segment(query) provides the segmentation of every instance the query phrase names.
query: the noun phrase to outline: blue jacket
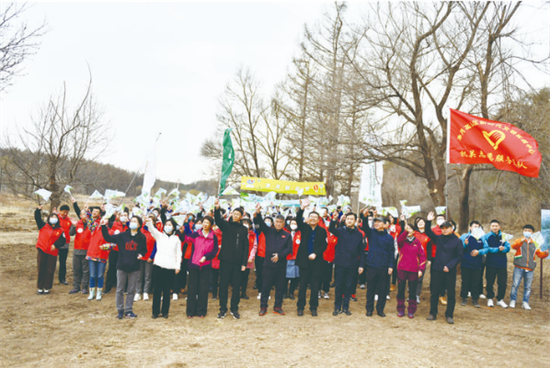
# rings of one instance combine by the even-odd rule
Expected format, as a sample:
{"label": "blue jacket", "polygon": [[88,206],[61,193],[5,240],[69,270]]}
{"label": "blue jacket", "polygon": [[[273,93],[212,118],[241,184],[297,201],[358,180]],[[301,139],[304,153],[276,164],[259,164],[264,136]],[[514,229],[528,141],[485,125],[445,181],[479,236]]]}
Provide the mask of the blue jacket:
{"label": "blue jacket", "polygon": [[357,228],[350,229],[344,226],[339,228],[336,227],[337,221],[331,221],[329,227],[329,231],[337,237],[338,241],[335,247],[335,254],[334,263],[335,265],[347,268],[357,268],[359,264],[363,264],[365,255],[364,249],[363,236]]}
{"label": "blue jacket", "polygon": [[386,269],[390,268],[395,269],[395,260],[394,256],[395,250],[395,242],[392,236],[385,231],[378,231],[370,228],[366,219],[363,220],[362,230],[364,231],[369,243],[369,249],[367,257],[362,256],[360,268],[365,268],[365,266],[381,269]]}
{"label": "blue jacket", "polygon": [[[483,255],[487,253],[487,249],[484,244],[485,244],[481,238],[479,240],[472,236],[470,232],[466,233],[468,234],[464,234],[459,238],[463,242],[464,250],[461,265],[462,268],[481,269],[483,261]],[[474,250],[478,250],[479,254],[473,258],[470,253]],[[468,244],[464,243],[468,239]]]}
{"label": "blue jacket", "polygon": [[432,269],[442,272],[445,266],[451,271],[453,270],[462,259],[464,248],[463,250],[463,245],[459,238],[454,234],[446,235],[436,235],[431,228],[431,221],[427,221],[426,224],[425,231],[426,235],[430,238],[437,248],[436,255],[432,262]]}
{"label": "blue jacket", "polygon": [[[490,267],[501,268],[507,268],[507,258],[506,253],[510,252],[510,245],[508,241],[502,239],[502,234],[500,230],[498,234],[495,234],[491,231],[483,236],[482,239],[487,250],[486,266]],[[500,246],[505,246],[503,251],[498,250]]]}

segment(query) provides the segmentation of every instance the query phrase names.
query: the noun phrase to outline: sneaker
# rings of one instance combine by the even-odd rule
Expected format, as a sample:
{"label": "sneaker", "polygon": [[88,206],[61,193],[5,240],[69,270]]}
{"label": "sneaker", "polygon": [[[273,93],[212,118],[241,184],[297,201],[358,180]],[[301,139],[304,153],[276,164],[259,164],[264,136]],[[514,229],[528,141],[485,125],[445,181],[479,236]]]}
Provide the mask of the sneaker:
{"label": "sneaker", "polygon": [[68,285],[68,282],[65,280],[63,280],[59,282],[61,283],[59,284],[64,285]]}
{"label": "sneaker", "polygon": [[50,290],[44,289],[43,291],[43,295],[49,295],[50,294]]}
{"label": "sneaker", "polygon": [[88,294],[88,288],[83,288],[81,292],[83,294]]}
{"label": "sneaker", "polygon": [[384,312],[377,312],[377,315],[381,317],[385,317],[386,316]]}
{"label": "sneaker", "polygon": [[446,322],[449,324],[454,324],[454,321],[452,317],[446,317]]}
{"label": "sneaker", "polygon": [[366,314],[367,317],[372,317],[373,316],[373,312],[371,311],[367,311]]}
{"label": "sneaker", "polygon": [[360,287],[360,289],[365,289],[366,288],[365,284],[361,284]]}
{"label": "sneaker", "polygon": [[257,299],[260,300],[261,298],[261,293],[258,293]]}
{"label": "sneaker", "polygon": [[479,297],[479,299],[486,299],[486,296],[484,294],[480,294]]}
{"label": "sneaker", "polygon": [[166,319],[168,319],[168,314],[162,314],[162,317]]}
{"label": "sneaker", "polygon": [[278,307],[280,308],[275,308],[273,309],[273,313],[280,315],[285,315],[285,312],[281,309],[283,308]]}
{"label": "sneaker", "polygon": [[212,301],[215,301],[219,299],[215,296],[213,296],[212,299]]}
{"label": "sneaker", "polygon": [[117,317],[117,319],[122,320],[124,316],[124,312],[123,311],[119,311]]}
{"label": "sneaker", "polygon": [[312,317],[316,317],[318,316],[317,311],[316,309],[312,309],[311,312]]}
{"label": "sneaker", "polygon": [[240,319],[240,315],[236,310],[235,312],[231,312],[231,316],[232,315],[234,319]]}
{"label": "sneaker", "polygon": [[297,315],[299,316],[303,316],[304,312],[304,310],[302,309],[298,309],[297,311]]}
{"label": "sneaker", "polygon": [[357,302],[357,298],[355,294],[352,294],[351,299],[352,301]]}
{"label": "sneaker", "polygon": [[418,297],[417,295],[416,300],[417,304],[420,304],[421,303],[419,295]]}
{"label": "sneaker", "polygon": [[38,295],[43,295],[43,290],[42,289],[38,289],[37,294]]}
{"label": "sneaker", "polygon": [[190,315],[187,315],[188,320],[189,319],[192,319],[194,317]]}
{"label": "sneaker", "polygon": [[459,305],[463,306],[466,306],[467,304],[467,298],[462,298],[461,304]]}
{"label": "sneaker", "polygon": [[528,303],[527,302],[523,302],[522,304],[522,308],[526,310],[530,310],[532,309]]}
{"label": "sneaker", "polygon": [[178,300],[178,294],[177,293],[173,293],[173,299],[171,300]]}
{"label": "sneaker", "polygon": [[395,291],[396,289],[396,285],[392,284],[390,287],[390,291]]}
{"label": "sneaker", "polygon": [[219,312],[218,316],[216,317],[220,319],[224,319],[226,316],[226,312]]}
{"label": "sneaker", "polygon": [[152,314],[152,319],[157,319],[158,318],[158,314]]}
{"label": "sneaker", "polygon": [[80,290],[75,288],[73,289],[70,291],[69,290],[69,294],[76,294],[80,292]]}
{"label": "sneaker", "polygon": [[508,309],[508,305],[503,301],[505,300],[499,300],[501,301],[497,301],[497,305],[501,307],[506,309],[507,307]]}
{"label": "sneaker", "polygon": [[480,303],[479,305],[478,301],[473,300],[472,303],[475,308],[481,308]]}
{"label": "sneaker", "polygon": [[134,302],[141,300],[141,295],[139,294],[135,294],[134,298]]}
{"label": "sneaker", "polygon": [[259,316],[265,316],[265,315],[267,312],[267,307],[263,307],[260,309]]}
{"label": "sneaker", "polygon": [[468,292],[468,293],[467,297],[470,298],[471,296],[471,292]]}
{"label": "sneaker", "polygon": [[342,312],[338,309],[336,308],[335,308],[332,314],[334,316],[336,316]]}
{"label": "sneaker", "polygon": [[149,300],[149,298],[148,293],[143,293],[143,299],[144,301]]}
{"label": "sneaker", "polygon": [[350,309],[344,309],[343,312],[345,315],[350,316],[352,313],[348,310]]}
{"label": "sneaker", "polygon": [[378,300],[378,296],[376,293],[374,299],[376,301]]}
{"label": "sneaker", "polygon": [[324,300],[325,299],[329,299],[329,297],[328,293],[325,292],[323,295]]}
{"label": "sneaker", "polygon": [[318,299],[322,298],[322,295],[320,290],[318,293]]}
{"label": "sneaker", "polygon": [[132,312],[127,312],[124,316],[124,317],[129,319],[133,319],[137,318],[137,315]]}
{"label": "sneaker", "polygon": [[414,318],[414,313],[410,312],[408,312],[408,316],[410,319]]}
{"label": "sneaker", "polygon": [[96,299],[97,301],[101,301],[102,299],[102,290],[98,288],[96,294]]}
{"label": "sneaker", "polygon": [[514,300],[510,300],[510,302],[509,307],[511,308],[515,308],[516,306],[516,301]]}
{"label": "sneaker", "polygon": [[494,307],[494,303],[492,299],[487,299],[487,306],[490,307]]}
{"label": "sneaker", "polygon": [[399,317],[403,317],[405,313],[403,312],[405,311],[398,311],[397,316]]}
{"label": "sneaker", "polygon": [[437,317],[433,315],[429,315],[427,318],[428,321],[434,321],[438,318]]}

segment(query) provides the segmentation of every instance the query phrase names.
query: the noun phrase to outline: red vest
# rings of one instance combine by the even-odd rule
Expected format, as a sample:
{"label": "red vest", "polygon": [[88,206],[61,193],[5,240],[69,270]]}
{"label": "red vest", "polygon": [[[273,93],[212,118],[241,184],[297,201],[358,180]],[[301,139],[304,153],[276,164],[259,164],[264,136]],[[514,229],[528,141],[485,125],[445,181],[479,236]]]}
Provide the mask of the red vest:
{"label": "red vest", "polygon": [[335,254],[335,247],[338,241],[338,238],[329,232],[327,231],[328,232],[328,236],[327,247],[324,253],[323,254],[323,259],[328,262],[334,262]]}
{"label": "red vest", "polygon": [[219,246],[217,255],[212,259],[212,263],[211,264],[213,269],[219,269],[220,267],[220,262],[218,258],[220,250],[221,250],[222,238],[222,234],[221,230],[217,227],[214,229],[213,230],[215,235],[217,236],[218,240],[218,246]]}
{"label": "red vest", "polygon": [[109,256],[109,250],[102,250],[99,248],[101,245],[108,244],[103,237],[101,227],[99,224],[99,219],[94,221],[97,222],[97,226],[91,236],[90,243],[87,254],[87,257],[95,258],[103,260],[107,260]]}
{"label": "red vest", "polygon": [[147,253],[143,256],[142,260],[147,261],[150,257],[156,243],[155,239],[148,230],[145,230],[142,226],[141,231],[145,236],[146,237]]}
{"label": "red vest", "polygon": [[89,247],[91,237],[91,233],[88,227],[84,228],[84,224],[82,220],[79,220],[76,226],[76,233],[74,241],[74,249],[83,250],[87,250]]}
{"label": "red vest", "polygon": [[36,248],[41,250],[45,253],[57,257],[58,255],[58,248],[52,251],[51,247],[59,238],[63,233],[64,229],[60,227],[52,228],[50,224],[46,224],[39,232]]}
{"label": "red vest", "polygon": [[64,232],[66,244],[69,243],[70,243],[70,228],[72,227],[72,223],[68,216],[64,218],[59,215],[58,214],[59,222],[59,223]]}
{"label": "red vest", "polygon": [[265,258],[266,242],[264,233],[261,233],[258,237],[258,245],[257,256],[260,257]]}
{"label": "red vest", "polygon": [[301,243],[301,233],[300,231],[296,231],[295,235],[294,233],[293,244],[293,249],[292,253],[287,256],[287,260],[295,260],[297,255],[298,250]]}

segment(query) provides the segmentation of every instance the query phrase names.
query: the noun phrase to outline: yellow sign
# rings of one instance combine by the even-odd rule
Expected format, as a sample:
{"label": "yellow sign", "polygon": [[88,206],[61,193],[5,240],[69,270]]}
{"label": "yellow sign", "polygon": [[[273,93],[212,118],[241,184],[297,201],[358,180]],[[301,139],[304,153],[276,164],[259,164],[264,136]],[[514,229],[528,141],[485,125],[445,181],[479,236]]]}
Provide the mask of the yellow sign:
{"label": "yellow sign", "polygon": [[297,182],[276,180],[263,178],[241,177],[241,190],[265,192],[273,192],[286,194],[305,195],[326,195],[326,188],[324,182]]}

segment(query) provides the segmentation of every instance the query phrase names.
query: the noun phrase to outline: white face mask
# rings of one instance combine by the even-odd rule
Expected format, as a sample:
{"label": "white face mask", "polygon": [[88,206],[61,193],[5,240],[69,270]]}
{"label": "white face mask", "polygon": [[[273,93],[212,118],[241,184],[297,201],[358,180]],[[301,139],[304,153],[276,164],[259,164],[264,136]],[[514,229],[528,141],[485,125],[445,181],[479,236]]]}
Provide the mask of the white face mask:
{"label": "white face mask", "polygon": [[266,226],[271,227],[272,225],[271,221],[265,221]]}
{"label": "white face mask", "polygon": [[169,234],[172,233],[173,229],[173,227],[171,226],[165,226],[165,232]]}
{"label": "white face mask", "polygon": [[369,220],[368,223],[370,228],[371,227],[372,229],[373,225],[373,220]]}
{"label": "white face mask", "polygon": [[57,224],[58,220],[57,218],[53,217],[49,219],[49,223],[53,225]]}
{"label": "white face mask", "polygon": [[295,231],[298,227],[296,224],[291,224],[290,226],[291,230]]}
{"label": "white face mask", "polygon": [[131,224],[130,222],[129,228],[132,230],[136,230],[138,228],[138,224],[133,222]]}
{"label": "white face mask", "polygon": [[436,222],[438,226],[442,225],[445,221],[445,220],[440,218],[439,220],[438,218]]}
{"label": "white face mask", "polygon": [[244,224],[244,226],[248,229],[249,229],[249,225],[248,224]]}
{"label": "white face mask", "polygon": [[120,222],[127,222],[127,217],[120,217]]}
{"label": "white face mask", "polygon": [[196,230],[201,230],[202,228],[202,224],[196,224],[195,227]]}

